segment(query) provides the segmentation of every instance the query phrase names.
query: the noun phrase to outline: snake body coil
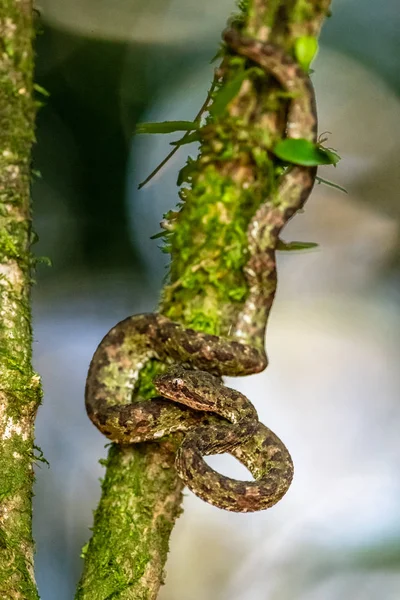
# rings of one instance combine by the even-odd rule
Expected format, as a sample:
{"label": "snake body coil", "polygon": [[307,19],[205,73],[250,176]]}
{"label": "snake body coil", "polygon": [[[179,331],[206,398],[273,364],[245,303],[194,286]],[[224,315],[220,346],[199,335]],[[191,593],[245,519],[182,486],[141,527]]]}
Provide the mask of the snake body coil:
{"label": "snake body coil", "polygon": [[[86,404],[88,415],[101,432],[115,442],[126,444],[155,440],[174,432],[185,432],[184,440],[177,453],[176,467],[181,478],[192,491],[207,502],[230,511],[245,512],[260,510],[272,506],[285,494],[292,480],[293,466],[289,452],[276,435],[258,421],[256,410],[244,395],[221,384],[220,376],[239,376],[262,371],[267,365],[264,343],[265,329],[276,288],[275,250],[282,227],[304,203],[312,189],[316,172],[314,168],[293,166],[284,173],[278,185],[276,204],[270,198],[259,208],[248,228],[249,259],[245,267],[249,293],[231,339],[215,336],[188,329],[160,314],[155,313],[132,316],[117,324],[102,340],[91,361],[86,386]],[[308,76],[280,48],[243,37],[236,30],[227,30],[224,38],[230,49],[252,61],[275,77],[292,98],[288,114],[287,137],[316,141],[316,116],[313,89]],[[204,460],[203,456],[225,452],[232,454],[248,468],[255,480],[247,482],[237,481],[218,474]],[[141,369],[151,359],[156,359],[173,365],[165,373],[155,379],[154,385],[161,397],[140,401],[134,394]]]}

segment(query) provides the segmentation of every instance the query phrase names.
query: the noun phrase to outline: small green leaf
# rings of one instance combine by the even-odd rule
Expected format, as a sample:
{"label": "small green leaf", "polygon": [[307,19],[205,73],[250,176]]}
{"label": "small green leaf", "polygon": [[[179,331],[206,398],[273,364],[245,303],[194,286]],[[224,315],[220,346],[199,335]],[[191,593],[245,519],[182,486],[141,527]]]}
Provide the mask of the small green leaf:
{"label": "small green leaf", "polygon": [[34,82],[33,86],[34,90],[42,95],[46,97],[50,97],[50,93],[44,88],[38,84]]}
{"label": "small green leaf", "polygon": [[318,51],[318,42],[316,38],[312,36],[303,36],[296,39],[294,49],[295,55],[297,60],[304,71],[308,72],[311,63],[315,56]]}
{"label": "small green leaf", "polygon": [[195,130],[199,128],[199,124],[197,122],[189,121],[167,121],[163,122],[141,123],[137,125],[135,132],[137,134],[165,134],[172,133],[178,131],[190,131]]}
{"label": "small green leaf", "polygon": [[36,461],[41,462],[49,466],[51,466],[50,465],[49,461],[45,458],[42,449],[34,444],[33,446],[33,450],[36,450],[38,453],[38,455],[33,454],[35,462]]}
{"label": "small green leaf", "polygon": [[199,131],[198,133],[197,131],[187,135],[176,141],[171,142],[170,145],[179,147],[186,144],[190,144],[191,143],[200,141]]}
{"label": "small green leaf", "polygon": [[323,184],[332,187],[341,191],[347,194],[348,193],[346,189],[343,187],[328,180],[322,178],[318,176],[316,176],[316,180],[318,184]]}
{"label": "small green leaf", "polygon": [[297,251],[306,250],[318,247],[318,244],[314,242],[299,242],[301,241],[286,242],[280,239],[279,238],[277,246],[277,250],[284,251]]}
{"label": "small green leaf", "polygon": [[31,230],[30,240],[30,244],[31,246],[35,244],[39,241],[39,237],[35,230]]}
{"label": "small green leaf", "polygon": [[280,141],[276,144],[273,150],[274,154],[283,161],[303,166],[314,166],[332,164],[336,165],[336,164],[340,158],[334,151],[327,150],[305,139],[292,139],[288,138]]}
{"label": "small green leaf", "polygon": [[89,542],[82,547],[82,548],[80,556],[81,559],[85,559],[86,556],[89,548]]}
{"label": "small green leaf", "polygon": [[338,162],[339,162],[341,157],[334,150],[326,148],[319,146],[319,148],[329,159],[329,164],[333,164],[331,165],[336,166]]}
{"label": "small green leaf", "polygon": [[50,258],[45,256],[36,256],[35,259],[36,264],[42,264],[46,266],[51,267],[53,266]]}
{"label": "small green leaf", "polygon": [[209,111],[211,115],[215,118],[221,116],[224,112],[229,103],[235,98],[239,91],[243,82],[249,75],[249,70],[241,70],[237,75],[222,88],[218,92],[213,103],[210,107]]}
{"label": "small green leaf", "polygon": [[195,163],[194,159],[193,161],[189,156],[188,161],[184,167],[179,171],[177,181],[177,186],[181,186],[183,183],[189,179],[194,167]]}
{"label": "small green leaf", "polygon": [[151,240],[157,239],[162,237],[166,235],[167,232],[166,231],[162,231],[158,233],[151,236],[150,237]]}
{"label": "small green leaf", "polygon": [[224,49],[222,45],[220,47],[210,61],[210,65],[211,64],[222,58],[224,55]]}

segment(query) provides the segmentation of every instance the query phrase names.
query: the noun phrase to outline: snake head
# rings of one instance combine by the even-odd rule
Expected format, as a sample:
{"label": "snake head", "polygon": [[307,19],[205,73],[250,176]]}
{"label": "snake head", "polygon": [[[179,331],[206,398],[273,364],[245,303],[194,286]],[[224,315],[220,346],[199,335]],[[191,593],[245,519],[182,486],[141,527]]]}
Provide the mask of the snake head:
{"label": "snake head", "polygon": [[221,380],[207,372],[191,370],[178,366],[171,368],[165,373],[155,378],[154,385],[157,391],[164,397],[198,410],[207,411],[213,410],[215,403],[214,399],[216,392],[221,386]]}

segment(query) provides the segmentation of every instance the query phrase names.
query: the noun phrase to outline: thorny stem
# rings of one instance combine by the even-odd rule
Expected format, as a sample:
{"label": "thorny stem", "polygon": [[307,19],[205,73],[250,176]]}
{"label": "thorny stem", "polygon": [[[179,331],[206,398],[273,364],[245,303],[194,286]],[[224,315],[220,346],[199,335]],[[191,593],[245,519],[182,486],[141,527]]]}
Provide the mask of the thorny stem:
{"label": "thorny stem", "polygon": [[[190,164],[190,173],[180,193],[182,202],[179,211],[167,215],[172,226],[165,236],[166,248],[171,253],[170,284],[164,287],[160,311],[173,319],[193,328],[217,334],[227,334],[243,303],[247,290],[242,270],[247,252],[246,228],[256,209],[272,189],[275,165],[264,149],[257,155],[257,135],[269,136],[273,139],[281,136],[284,125],[285,100],[274,85],[262,83],[259,90],[246,79],[235,101],[230,102],[227,119],[204,129],[209,131],[202,141],[198,158]],[[176,519],[181,511],[182,485],[174,470],[174,451],[178,440],[172,437],[160,443],[141,444],[134,447],[111,446],[100,502],[95,514],[92,539],[84,549],[85,567],[75,600],[131,599],[136,600],[154,600],[163,581],[170,534]],[[307,35],[317,36],[331,0],[250,0],[242,3],[243,11],[238,18],[247,34],[279,43],[290,52],[297,37]],[[152,381],[160,366],[151,362],[141,378],[140,395],[149,397],[153,394]],[[230,58],[225,56],[221,65],[222,83],[213,98],[222,93],[235,68]],[[242,118],[241,132],[249,136],[248,152],[237,149],[237,132],[231,124]],[[224,161],[218,158],[223,153]]]}
{"label": "thorny stem", "polygon": [[33,571],[32,506],[33,464],[34,458],[34,419],[41,395],[39,376],[32,371],[30,295],[32,259],[30,253],[31,219],[30,208],[30,156],[34,135],[35,104],[32,95],[33,55],[32,42],[33,37],[32,6],[28,0],[3,0],[0,4],[0,597],[6,599],[38,600],[38,595]]}

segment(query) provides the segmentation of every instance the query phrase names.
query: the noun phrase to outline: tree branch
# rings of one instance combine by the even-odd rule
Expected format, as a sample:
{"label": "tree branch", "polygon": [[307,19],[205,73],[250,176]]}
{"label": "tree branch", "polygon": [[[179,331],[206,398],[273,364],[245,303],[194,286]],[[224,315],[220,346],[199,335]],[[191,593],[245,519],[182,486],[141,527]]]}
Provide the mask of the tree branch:
{"label": "tree branch", "polygon": [[1,317],[0,326],[0,598],[38,600],[38,595],[33,571],[32,508],[32,497],[34,449],[33,439],[35,414],[41,398],[40,378],[32,371],[30,295],[32,259],[30,253],[31,222],[30,205],[30,156],[34,135],[35,106],[32,94],[33,56],[32,41],[33,37],[32,6],[27,0],[2,0],[0,7],[0,313]]}
{"label": "tree branch", "polygon": [[[272,187],[274,175],[274,162],[263,149],[257,162],[253,159],[260,133],[274,137],[281,134],[286,101],[270,81],[259,91],[248,81],[244,81],[237,98],[229,104],[229,116],[216,128],[210,119],[204,133],[198,158],[188,163],[180,176],[186,185],[180,190],[180,211],[169,213],[169,230],[165,236],[165,243],[171,255],[170,282],[163,290],[160,312],[190,327],[219,335],[227,335],[246,297],[247,289],[242,269],[246,260],[247,243],[246,231],[249,221]],[[163,579],[163,569],[167,554],[169,537],[176,519],[181,512],[182,486],[174,470],[174,450],[178,440],[172,438],[161,443],[142,444],[135,447],[112,446],[106,463],[107,469],[102,488],[102,497],[94,519],[93,538],[84,550],[85,566],[76,600],[101,600],[108,598],[155,600]],[[260,39],[269,39],[279,43],[291,52],[296,36],[317,35],[329,7],[329,0],[250,0],[237,18],[248,33]],[[222,82],[214,98],[223,93],[225,84],[234,77],[235,67],[231,58],[225,55],[220,69]],[[142,374],[140,394],[149,397],[153,394],[152,379],[159,368],[152,363]],[[252,154],[239,143],[232,123],[237,117],[241,117]],[[254,109],[262,103],[258,119],[254,117]]]}

